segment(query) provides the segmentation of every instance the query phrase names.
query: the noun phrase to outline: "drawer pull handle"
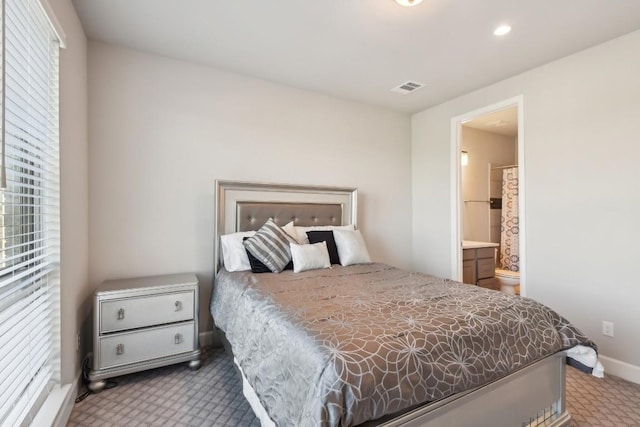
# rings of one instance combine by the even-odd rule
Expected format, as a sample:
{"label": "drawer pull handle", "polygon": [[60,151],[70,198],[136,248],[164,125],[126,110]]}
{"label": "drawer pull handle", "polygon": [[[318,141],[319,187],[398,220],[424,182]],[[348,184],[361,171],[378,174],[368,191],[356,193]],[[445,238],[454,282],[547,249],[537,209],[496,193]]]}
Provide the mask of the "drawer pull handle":
{"label": "drawer pull handle", "polygon": [[174,339],[175,344],[179,344],[182,343],[182,335],[180,333],[176,333]]}
{"label": "drawer pull handle", "polygon": [[180,311],[182,308],[182,303],[179,301],[175,301],[175,310],[173,311]]}
{"label": "drawer pull handle", "polygon": [[121,355],[124,354],[124,344],[118,344],[116,348],[116,353],[117,355]]}
{"label": "drawer pull handle", "polygon": [[124,308],[123,310],[122,308],[118,310],[118,320],[123,320],[125,317],[125,313]]}

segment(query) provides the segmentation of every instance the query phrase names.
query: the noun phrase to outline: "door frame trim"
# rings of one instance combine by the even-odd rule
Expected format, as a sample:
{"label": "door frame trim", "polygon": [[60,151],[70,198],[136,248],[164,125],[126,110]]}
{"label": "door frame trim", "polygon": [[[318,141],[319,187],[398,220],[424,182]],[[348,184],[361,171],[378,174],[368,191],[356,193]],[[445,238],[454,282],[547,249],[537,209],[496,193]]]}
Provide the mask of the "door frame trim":
{"label": "door frame trim", "polygon": [[518,162],[519,218],[520,288],[520,295],[526,296],[526,258],[525,185],[525,156],[524,117],[524,95],[518,95],[454,117],[451,120],[450,168],[451,172],[451,240],[452,244],[451,263],[451,278],[458,281],[462,281],[462,267],[461,198],[461,167],[460,160],[462,129],[464,123],[477,117],[517,106],[518,112]]}

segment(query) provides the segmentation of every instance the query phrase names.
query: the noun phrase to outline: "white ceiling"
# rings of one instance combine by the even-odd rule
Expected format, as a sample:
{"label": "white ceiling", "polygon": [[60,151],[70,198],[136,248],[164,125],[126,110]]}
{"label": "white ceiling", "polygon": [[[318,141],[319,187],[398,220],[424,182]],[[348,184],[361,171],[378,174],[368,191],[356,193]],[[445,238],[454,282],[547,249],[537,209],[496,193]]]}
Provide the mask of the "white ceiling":
{"label": "white ceiling", "polygon": [[513,137],[517,136],[518,128],[518,111],[516,106],[498,111],[482,116],[473,119],[464,123],[463,126],[469,127],[487,132]]}
{"label": "white ceiling", "polygon": [[[402,7],[390,0],[73,0],[88,38],[175,58],[209,65],[222,69],[321,93],[405,112],[416,112],[532,68],[640,28],[640,0],[426,0],[414,7]],[[392,93],[390,89],[408,80],[424,83],[424,88],[405,96]],[[514,29],[501,39],[493,35],[493,29],[500,23],[509,23]]]}

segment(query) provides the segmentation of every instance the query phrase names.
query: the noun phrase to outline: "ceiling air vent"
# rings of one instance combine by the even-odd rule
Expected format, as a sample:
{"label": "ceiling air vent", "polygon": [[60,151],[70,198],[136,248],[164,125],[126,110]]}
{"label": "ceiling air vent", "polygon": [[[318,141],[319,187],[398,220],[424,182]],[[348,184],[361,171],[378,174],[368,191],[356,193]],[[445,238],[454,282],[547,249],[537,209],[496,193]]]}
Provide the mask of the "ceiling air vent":
{"label": "ceiling air vent", "polygon": [[411,93],[423,87],[425,85],[424,84],[416,82],[410,81],[408,81],[390,90],[393,92],[396,93],[403,95],[406,95]]}

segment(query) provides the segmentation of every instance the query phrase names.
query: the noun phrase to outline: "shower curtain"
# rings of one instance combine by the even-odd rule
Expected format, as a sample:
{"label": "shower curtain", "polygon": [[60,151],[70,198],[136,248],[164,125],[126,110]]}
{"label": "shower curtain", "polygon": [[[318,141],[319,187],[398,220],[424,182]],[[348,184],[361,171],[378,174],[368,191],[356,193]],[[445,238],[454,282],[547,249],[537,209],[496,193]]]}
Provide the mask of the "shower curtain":
{"label": "shower curtain", "polygon": [[502,198],[501,227],[500,258],[500,268],[504,270],[515,271],[519,271],[519,225],[518,202],[518,167],[503,169]]}

